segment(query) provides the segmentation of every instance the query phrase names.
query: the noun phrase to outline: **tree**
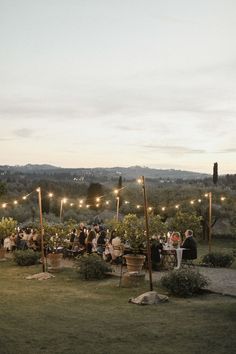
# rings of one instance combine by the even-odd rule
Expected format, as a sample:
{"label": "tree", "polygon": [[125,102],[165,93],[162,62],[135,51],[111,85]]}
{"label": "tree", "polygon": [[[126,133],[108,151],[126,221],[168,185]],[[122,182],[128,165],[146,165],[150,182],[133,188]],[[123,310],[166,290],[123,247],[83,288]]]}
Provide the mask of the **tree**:
{"label": "tree", "polygon": [[218,181],[218,163],[216,163],[218,162],[214,163],[213,170],[213,183],[216,185]]}
{"label": "tree", "polygon": [[201,225],[202,218],[201,216],[197,216],[195,212],[190,212],[186,213],[184,212],[178,211],[175,215],[171,221],[170,225],[172,229],[172,230],[180,232],[183,237],[184,233],[187,229],[191,229],[196,237],[200,237],[202,234],[202,223]]}
{"label": "tree", "polygon": [[91,183],[88,188],[87,193],[87,204],[91,206],[91,208],[96,208],[96,204],[99,204],[99,200],[96,198],[98,198],[102,197],[104,193],[103,188],[103,186],[99,183]]}

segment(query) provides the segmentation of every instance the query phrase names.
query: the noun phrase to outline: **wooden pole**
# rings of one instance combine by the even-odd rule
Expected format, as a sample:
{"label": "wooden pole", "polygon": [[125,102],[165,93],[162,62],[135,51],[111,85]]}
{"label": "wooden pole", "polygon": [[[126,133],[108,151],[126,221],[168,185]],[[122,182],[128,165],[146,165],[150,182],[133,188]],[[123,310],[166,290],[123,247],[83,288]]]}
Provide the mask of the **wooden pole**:
{"label": "wooden pole", "polygon": [[209,224],[208,231],[209,229],[208,239],[209,253],[211,252],[211,248],[212,234],[212,192],[209,192],[208,196],[209,200],[209,215],[208,226]]}
{"label": "wooden pole", "polygon": [[62,217],[63,203],[63,199],[61,200],[60,209],[60,222],[62,222]]}
{"label": "wooden pole", "polygon": [[119,208],[120,198],[118,195],[116,199],[117,201],[117,205],[116,218],[117,223],[119,220]]}
{"label": "wooden pole", "polygon": [[151,252],[149,236],[149,225],[148,221],[147,202],[147,197],[146,192],[145,179],[143,175],[141,178],[143,191],[144,201],[144,209],[145,223],[146,229],[147,247],[147,253],[148,265],[149,275],[150,291],[153,291],[152,272],[152,271]]}
{"label": "wooden pole", "polygon": [[42,263],[42,267],[44,273],[46,270],[45,258],[44,251],[44,230],[43,225],[42,208],[42,201],[41,194],[41,190],[40,186],[37,190],[38,194],[39,211],[40,219],[41,237],[41,247]]}

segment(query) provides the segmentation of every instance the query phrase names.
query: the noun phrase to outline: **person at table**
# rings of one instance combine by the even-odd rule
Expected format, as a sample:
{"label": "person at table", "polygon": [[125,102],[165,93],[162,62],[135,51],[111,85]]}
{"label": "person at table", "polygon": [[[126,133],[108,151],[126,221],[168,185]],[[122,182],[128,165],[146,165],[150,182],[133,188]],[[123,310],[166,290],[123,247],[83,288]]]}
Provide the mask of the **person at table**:
{"label": "person at table", "polygon": [[186,237],[181,247],[184,248],[182,258],[184,260],[192,260],[197,258],[197,244],[195,239],[193,236],[193,231],[191,230],[186,230],[185,233],[185,237]]}

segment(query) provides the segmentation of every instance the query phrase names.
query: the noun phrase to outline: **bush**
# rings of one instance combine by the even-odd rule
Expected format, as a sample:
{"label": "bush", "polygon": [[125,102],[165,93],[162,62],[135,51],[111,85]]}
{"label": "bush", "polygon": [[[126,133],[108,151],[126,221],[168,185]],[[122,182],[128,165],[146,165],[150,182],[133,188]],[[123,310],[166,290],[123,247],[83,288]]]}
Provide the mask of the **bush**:
{"label": "bush", "polygon": [[222,253],[218,252],[212,252],[208,254],[207,253],[204,257],[203,255],[202,262],[204,264],[206,264],[212,267],[230,267],[234,260],[234,256],[231,254]]}
{"label": "bush", "polygon": [[166,275],[161,278],[161,285],[170,291],[171,294],[182,296],[192,296],[192,295],[200,292],[202,288],[208,285],[208,281],[206,277],[202,275],[197,271],[189,269],[178,269],[180,270],[175,270]]}
{"label": "bush", "polygon": [[77,257],[75,261],[75,265],[77,269],[78,273],[81,278],[86,280],[93,279],[101,279],[105,277],[105,273],[111,271],[111,267],[99,256],[96,254],[91,254],[87,255],[88,254]]}
{"label": "bush", "polygon": [[34,250],[18,250],[14,252],[14,261],[20,266],[28,266],[33,265],[37,263],[40,257],[40,254],[37,252],[32,251]]}

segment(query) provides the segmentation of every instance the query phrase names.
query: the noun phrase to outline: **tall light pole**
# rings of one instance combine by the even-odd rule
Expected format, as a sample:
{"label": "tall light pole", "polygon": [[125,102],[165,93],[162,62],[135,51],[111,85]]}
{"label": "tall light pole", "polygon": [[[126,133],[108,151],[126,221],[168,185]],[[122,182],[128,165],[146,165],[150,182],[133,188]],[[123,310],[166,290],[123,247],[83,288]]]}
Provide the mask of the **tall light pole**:
{"label": "tall light pole", "polygon": [[118,223],[119,219],[119,209],[120,203],[119,190],[115,190],[114,192],[116,195],[116,220]]}
{"label": "tall light pole", "polygon": [[68,199],[64,198],[62,200],[61,198],[60,211],[60,222],[62,222],[62,218],[63,208],[63,204],[65,204],[67,200]]}
{"label": "tall light pole", "polygon": [[144,212],[145,222],[147,247],[147,253],[148,265],[149,275],[150,291],[153,291],[152,272],[151,252],[151,251],[149,235],[149,229],[147,203],[147,196],[146,191],[145,180],[144,176],[140,176],[142,177],[137,181],[142,185],[143,192],[144,204]]}
{"label": "tall light pole", "polygon": [[44,273],[46,270],[46,265],[44,251],[44,230],[43,225],[42,208],[42,202],[41,191],[41,187],[38,187],[36,191],[38,192],[38,198],[39,210],[40,220],[41,238],[41,245],[42,263],[42,267]]}
{"label": "tall light pole", "polygon": [[208,239],[209,253],[211,252],[211,248],[212,234],[212,192],[210,192],[208,193],[209,205],[209,221],[208,219],[209,229],[208,227],[209,232]]}

